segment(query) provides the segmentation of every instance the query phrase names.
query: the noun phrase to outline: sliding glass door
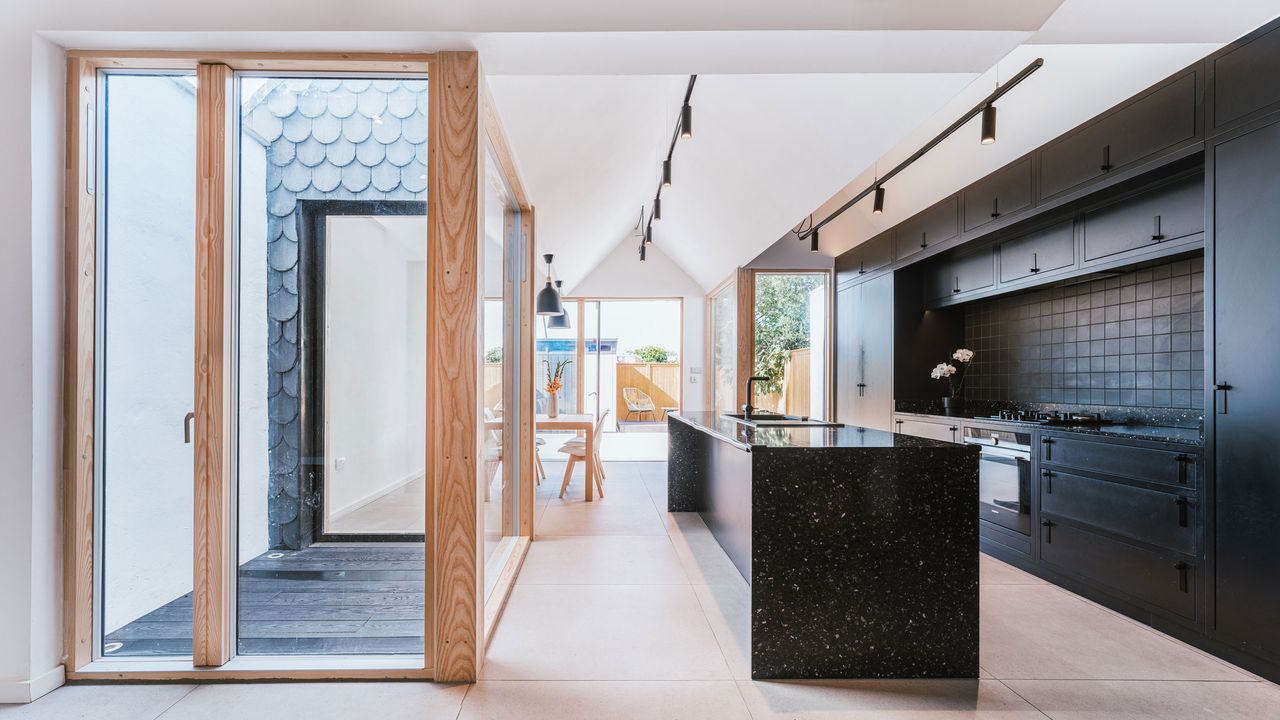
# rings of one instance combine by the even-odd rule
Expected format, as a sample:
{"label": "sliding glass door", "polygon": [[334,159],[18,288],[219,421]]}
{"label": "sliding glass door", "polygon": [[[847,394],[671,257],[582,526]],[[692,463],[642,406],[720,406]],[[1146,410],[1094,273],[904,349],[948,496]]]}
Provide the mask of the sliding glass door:
{"label": "sliding glass door", "polygon": [[192,73],[152,74],[101,73],[98,80],[99,110],[95,132],[100,139],[89,186],[99,199],[96,351],[97,447],[96,481],[97,569],[95,656],[106,658],[184,656],[192,653],[193,525],[193,410],[195,313],[192,287],[195,269],[195,80]]}

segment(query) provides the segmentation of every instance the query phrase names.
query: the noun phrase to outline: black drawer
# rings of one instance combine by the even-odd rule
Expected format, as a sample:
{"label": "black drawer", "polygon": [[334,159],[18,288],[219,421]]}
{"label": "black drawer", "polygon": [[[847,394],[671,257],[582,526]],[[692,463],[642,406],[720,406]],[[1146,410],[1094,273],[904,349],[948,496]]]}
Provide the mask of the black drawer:
{"label": "black drawer", "polygon": [[1107,590],[1117,591],[1131,598],[1188,619],[1196,619],[1195,565],[1175,555],[1152,551],[1065,523],[1054,517],[1045,515],[1041,525],[1040,558],[1046,564],[1063,573],[1075,576]]}
{"label": "black drawer", "polygon": [[1043,513],[1093,526],[1146,543],[1188,554],[1196,554],[1198,532],[1196,518],[1196,498],[1183,493],[1172,493],[1056,470],[1044,469],[1040,481],[1041,494],[1040,506]]}
{"label": "black drawer", "polygon": [[1106,442],[1065,434],[1041,436],[1040,461],[1045,463],[1142,481],[1165,484],[1185,488],[1197,487],[1195,454],[1113,442]]}

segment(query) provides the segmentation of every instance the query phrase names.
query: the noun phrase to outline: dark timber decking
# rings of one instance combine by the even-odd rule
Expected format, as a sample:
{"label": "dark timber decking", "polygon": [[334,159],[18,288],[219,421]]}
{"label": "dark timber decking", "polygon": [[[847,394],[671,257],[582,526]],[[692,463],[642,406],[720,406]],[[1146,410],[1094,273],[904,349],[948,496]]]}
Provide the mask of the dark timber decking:
{"label": "dark timber decking", "polygon": [[[300,551],[268,552],[242,565],[239,572],[238,653],[258,655],[297,654],[420,654],[423,650],[424,551],[422,545],[316,545]],[[107,657],[191,654],[192,598],[187,593],[106,636]]]}

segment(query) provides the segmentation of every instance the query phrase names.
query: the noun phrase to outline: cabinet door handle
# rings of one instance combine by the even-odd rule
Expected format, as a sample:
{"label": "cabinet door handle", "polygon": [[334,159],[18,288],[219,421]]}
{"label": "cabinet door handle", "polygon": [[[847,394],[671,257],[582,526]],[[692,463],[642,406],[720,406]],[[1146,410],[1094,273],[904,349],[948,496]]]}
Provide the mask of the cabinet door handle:
{"label": "cabinet door handle", "polygon": [[1102,162],[1100,168],[1101,172],[1109,172],[1113,167],[1111,163],[1111,149],[1109,143],[1102,148]]}
{"label": "cabinet door handle", "polygon": [[958,276],[954,276],[954,284],[952,290],[953,294],[957,294],[961,292]]}
{"label": "cabinet door handle", "polygon": [[859,275],[864,274],[865,274],[866,271],[865,266],[865,261],[860,261],[860,268],[858,272]]}
{"label": "cabinet door handle", "polygon": [[1047,519],[1042,519],[1041,524],[1044,529],[1044,539],[1046,543],[1052,543],[1052,528],[1055,524]]}
{"label": "cabinet door handle", "polygon": [[994,197],[991,215],[992,218],[998,218],[1001,214],[998,209],[998,197]]}
{"label": "cabinet door handle", "polygon": [[863,397],[866,386],[866,383],[858,383],[857,385],[859,397]]}
{"label": "cabinet door handle", "polygon": [[1178,508],[1179,520],[1179,526],[1183,528],[1188,527],[1188,512],[1189,502],[1188,498],[1184,496],[1180,496],[1174,501]]}
{"label": "cabinet door handle", "polygon": [[1030,273],[1036,273],[1040,272],[1040,268],[1038,266],[1038,253],[1033,253],[1033,261],[1032,266],[1030,269]]}
{"label": "cabinet door handle", "polygon": [[1181,454],[1175,457],[1175,460],[1178,464],[1178,480],[1179,484],[1186,485],[1188,482],[1188,465],[1192,460],[1190,456],[1183,454]]}
{"label": "cabinet door handle", "polygon": [[1181,592],[1186,593],[1188,590],[1188,573],[1189,567],[1187,563],[1183,561],[1179,561],[1174,564],[1174,568],[1179,572],[1179,588]]}
{"label": "cabinet door handle", "polygon": [[1215,394],[1217,398],[1216,407],[1218,414],[1228,414],[1228,400],[1227,396],[1229,391],[1234,387],[1227,383],[1220,383],[1215,385]]}
{"label": "cabinet door handle", "polygon": [[1043,458],[1046,460],[1052,460],[1051,456],[1052,438],[1042,438],[1041,442],[1044,447]]}
{"label": "cabinet door handle", "polygon": [[1165,240],[1161,225],[1162,221],[1160,215],[1155,215],[1153,223],[1153,233],[1151,238],[1153,242],[1159,242]]}
{"label": "cabinet door handle", "polygon": [[195,412],[189,412],[184,416],[183,425],[184,444],[190,444],[192,441],[192,426],[195,416]]}
{"label": "cabinet door handle", "polygon": [[1053,471],[1045,469],[1047,470],[1042,470],[1042,476],[1045,480],[1045,492],[1048,494],[1052,494],[1052,483]]}
{"label": "cabinet door handle", "polygon": [[928,248],[927,241],[927,231],[921,231],[921,241],[920,248]]}

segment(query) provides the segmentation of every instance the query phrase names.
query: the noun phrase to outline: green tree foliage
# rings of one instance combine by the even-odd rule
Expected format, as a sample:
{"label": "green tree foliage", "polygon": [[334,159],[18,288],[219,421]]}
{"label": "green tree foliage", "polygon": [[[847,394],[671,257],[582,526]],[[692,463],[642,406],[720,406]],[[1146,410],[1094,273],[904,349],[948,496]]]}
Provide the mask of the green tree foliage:
{"label": "green tree foliage", "polygon": [[498,364],[503,362],[503,352],[501,347],[496,346],[488,349],[485,354],[485,363]]}
{"label": "green tree foliage", "polygon": [[760,390],[766,393],[781,392],[785,362],[791,350],[810,347],[809,308],[809,293],[824,282],[820,275],[787,275],[758,274],[756,278],[755,315],[755,374],[771,378]]}
{"label": "green tree foliage", "polygon": [[637,356],[640,361],[647,363],[669,363],[671,354],[670,351],[660,346],[648,345],[634,349],[632,353]]}

